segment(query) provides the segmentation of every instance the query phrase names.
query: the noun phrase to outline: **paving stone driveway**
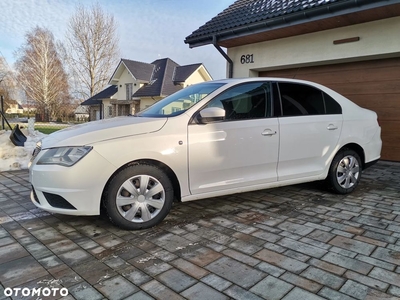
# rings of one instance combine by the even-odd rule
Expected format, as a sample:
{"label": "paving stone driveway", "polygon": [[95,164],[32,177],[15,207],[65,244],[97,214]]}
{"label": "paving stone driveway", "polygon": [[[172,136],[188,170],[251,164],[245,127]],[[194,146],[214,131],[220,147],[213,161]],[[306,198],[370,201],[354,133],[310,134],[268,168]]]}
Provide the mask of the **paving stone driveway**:
{"label": "paving stone driveway", "polygon": [[[64,299],[288,299],[399,299],[400,295],[400,163],[380,162],[364,173],[361,184],[353,194],[345,196],[328,193],[317,183],[247,193],[174,205],[170,214],[162,224],[152,229],[140,231],[123,231],[113,226],[103,217],[77,217],[48,214],[36,208],[29,200],[30,187],[27,170],[0,173],[0,299],[5,299],[4,289],[9,288],[67,287],[69,294]],[[59,294],[41,299],[63,298]]]}

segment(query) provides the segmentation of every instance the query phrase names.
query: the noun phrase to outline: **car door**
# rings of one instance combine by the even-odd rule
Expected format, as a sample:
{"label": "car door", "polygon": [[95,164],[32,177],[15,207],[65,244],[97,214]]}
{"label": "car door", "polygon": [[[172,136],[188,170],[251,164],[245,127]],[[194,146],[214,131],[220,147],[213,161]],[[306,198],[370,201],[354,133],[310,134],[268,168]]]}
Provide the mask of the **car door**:
{"label": "car door", "polygon": [[340,135],[342,127],[342,120],[341,107],[335,100],[325,93],[315,87],[303,84],[295,83],[282,82],[278,84],[281,102],[282,115],[279,119],[280,135],[280,145],[278,169],[278,180],[282,181],[320,175],[328,167],[331,160],[337,149],[337,145]]}
{"label": "car door", "polygon": [[225,120],[200,124],[195,116],[193,121],[188,126],[188,158],[190,190],[192,195],[220,191],[277,181],[277,167],[279,142],[278,119],[271,117],[271,85],[267,82],[247,82],[233,87],[223,92],[210,101],[203,109],[209,107],[219,107],[225,110]]}

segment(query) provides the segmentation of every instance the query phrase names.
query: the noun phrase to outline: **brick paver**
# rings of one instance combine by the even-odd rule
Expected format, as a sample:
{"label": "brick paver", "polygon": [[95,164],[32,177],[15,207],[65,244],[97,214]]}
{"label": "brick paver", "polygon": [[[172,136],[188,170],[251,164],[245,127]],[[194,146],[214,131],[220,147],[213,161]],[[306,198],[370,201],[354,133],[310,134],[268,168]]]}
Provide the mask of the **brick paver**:
{"label": "brick paver", "polygon": [[29,199],[30,188],[27,170],[0,173],[0,299],[12,299],[3,294],[6,288],[66,287],[70,295],[63,297],[59,293],[42,299],[290,299],[400,299],[400,163],[380,162],[364,172],[362,180],[356,191],[349,195],[337,195],[327,192],[319,182],[183,203],[174,204],[171,213],[162,224],[150,229],[139,231],[120,230],[111,224],[106,217],[79,217],[51,214],[36,208]]}

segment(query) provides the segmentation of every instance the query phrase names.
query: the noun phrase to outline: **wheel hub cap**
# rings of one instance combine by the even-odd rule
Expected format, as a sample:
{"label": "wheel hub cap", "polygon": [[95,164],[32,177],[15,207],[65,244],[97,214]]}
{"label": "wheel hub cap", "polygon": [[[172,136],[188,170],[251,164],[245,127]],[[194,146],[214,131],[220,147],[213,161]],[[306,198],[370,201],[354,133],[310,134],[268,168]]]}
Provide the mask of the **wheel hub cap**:
{"label": "wheel hub cap", "polygon": [[116,204],[118,211],[126,220],[136,223],[141,223],[149,221],[159,214],[164,205],[165,199],[165,191],[163,185],[154,177],[146,175],[140,175],[129,178],[121,185],[117,193]]}
{"label": "wheel hub cap", "polygon": [[354,156],[349,155],[342,158],[338,165],[336,175],[338,184],[343,188],[351,188],[357,183],[359,176],[360,169],[358,161]]}

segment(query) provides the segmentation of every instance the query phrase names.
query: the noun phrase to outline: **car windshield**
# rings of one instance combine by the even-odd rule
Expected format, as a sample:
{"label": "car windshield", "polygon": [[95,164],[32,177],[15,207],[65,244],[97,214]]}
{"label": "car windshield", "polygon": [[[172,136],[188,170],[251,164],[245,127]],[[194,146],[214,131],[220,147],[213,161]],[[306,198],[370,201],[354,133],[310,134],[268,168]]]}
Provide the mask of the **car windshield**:
{"label": "car windshield", "polygon": [[200,101],[220,87],[226,83],[205,82],[198,84],[189,86],[159,101],[154,104],[146,109],[138,113],[137,116],[144,117],[169,117],[179,115]]}

